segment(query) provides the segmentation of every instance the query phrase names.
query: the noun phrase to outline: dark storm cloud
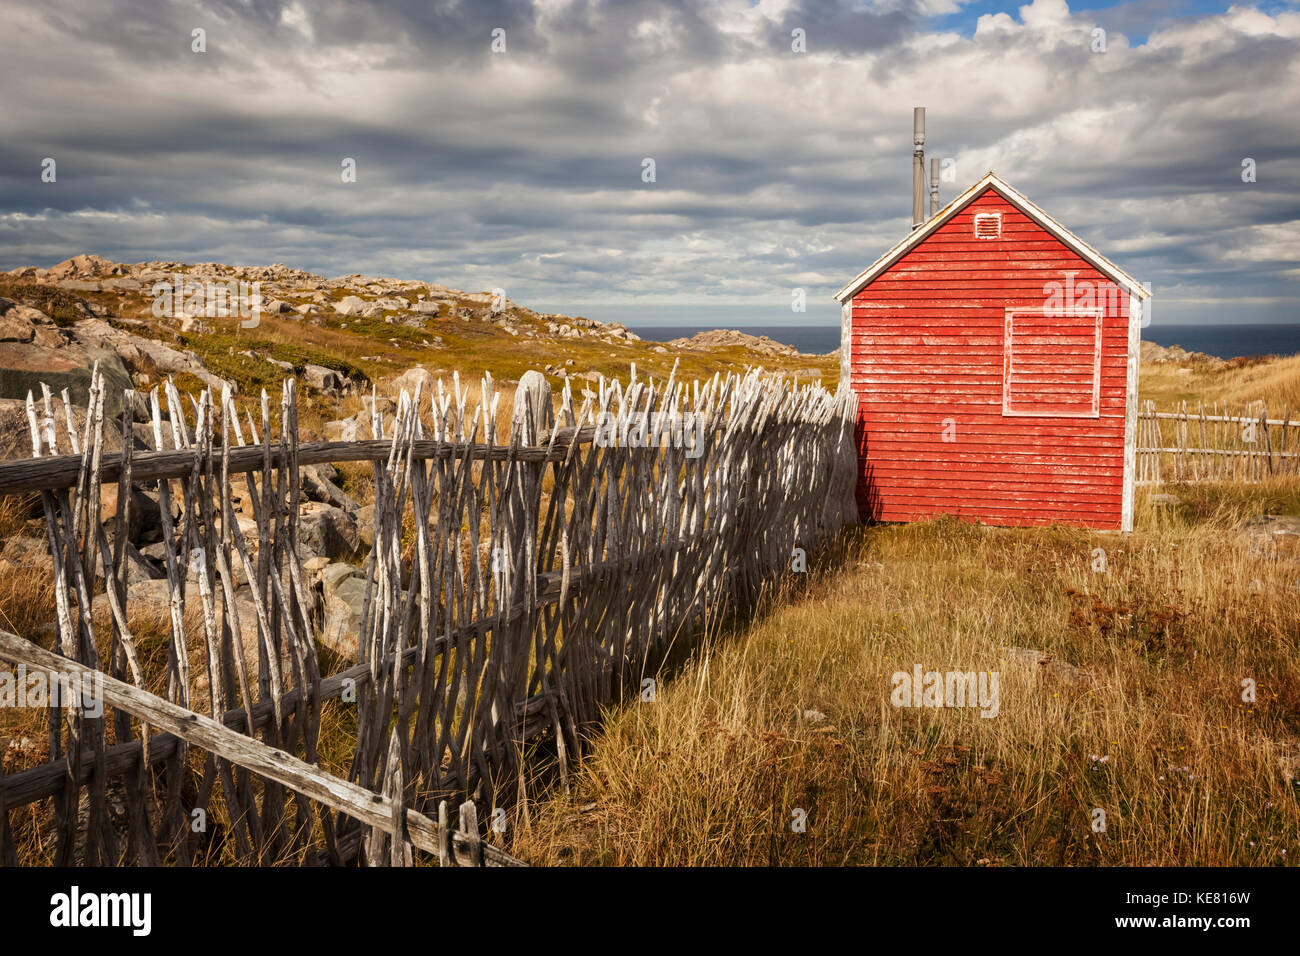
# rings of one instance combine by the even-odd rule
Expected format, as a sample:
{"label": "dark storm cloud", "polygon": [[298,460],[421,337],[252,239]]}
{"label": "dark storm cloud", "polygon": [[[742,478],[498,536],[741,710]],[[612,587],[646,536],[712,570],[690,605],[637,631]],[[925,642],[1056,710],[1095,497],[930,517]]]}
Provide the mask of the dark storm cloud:
{"label": "dark storm cloud", "polygon": [[864,10],[861,5],[844,3],[839,0],[803,0],[784,11],[779,27],[775,24],[766,31],[772,48],[783,52],[790,49],[792,31],[797,28],[804,30],[810,49],[829,50],[844,54],[878,50],[893,46],[915,31],[925,16],[917,5],[909,4],[904,8],[878,12]]}

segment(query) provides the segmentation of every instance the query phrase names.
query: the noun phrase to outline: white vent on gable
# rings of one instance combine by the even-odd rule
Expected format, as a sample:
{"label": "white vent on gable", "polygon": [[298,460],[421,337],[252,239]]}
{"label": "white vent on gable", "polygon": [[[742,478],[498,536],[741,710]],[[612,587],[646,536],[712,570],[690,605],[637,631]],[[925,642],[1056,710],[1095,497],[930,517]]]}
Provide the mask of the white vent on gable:
{"label": "white vent on gable", "polygon": [[981,213],[974,216],[974,236],[979,239],[997,239],[1001,237],[1002,220],[1001,213]]}

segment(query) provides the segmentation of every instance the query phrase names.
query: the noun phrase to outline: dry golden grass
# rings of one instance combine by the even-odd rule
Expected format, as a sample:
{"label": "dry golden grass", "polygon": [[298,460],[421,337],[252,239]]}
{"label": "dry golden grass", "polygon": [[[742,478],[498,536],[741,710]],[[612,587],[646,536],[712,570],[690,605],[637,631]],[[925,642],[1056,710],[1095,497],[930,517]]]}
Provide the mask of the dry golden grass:
{"label": "dry golden grass", "polygon": [[[996,529],[943,521],[851,530],[805,581],[787,584],[753,625],[707,640],[684,669],[661,680],[655,703],[634,703],[613,711],[576,776],[572,794],[538,802],[512,850],[534,863],[639,865],[860,864],[979,865],[1281,865],[1299,855],[1300,801],[1284,770],[1300,764],[1300,569],[1250,556],[1229,529],[1263,502],[1300,501],[1300,483],[1260,489],[1198,489],[1194,504],[1172,511],[1140,503],[1140,529],[1130,537],[1070,529]],[[890,704],[891,674],[919,663],[925,670],[992,670],[1000,673],[1000,712],[989,719],[970,709],[897,709]],[[1007,655],[1008,645],[1036,649],[1087,671],[1077,682]],[[1242,679],[1257,681],[1257,703],[1242,703]],[[1093,548],[1106,550],[1107,571],[1093,572]],[[794,810],[807,811],[807,832],[792,832]],[[1091,829],[1096,807],[1107,814],[1104,835]]]}
{"label": "dry golden grass", "polygon": [[[535,863],[682,864],[1279,864],[1295,854],[1300,811],[1284,770],[1300,765],[1300,670],[1296,666],[1300,569],[1251,556],[1230,530],[1243,517],[1263,511],[1300,512],[1300,482],[1174,489],[1184,502],[1175,510],[1140,502],[1139,531],[1130,537],[1068,529],[991,529],[949,521],[851,530],[810,573],[774,593],[752,625],[713,635],[677,672],[661,675],[657,701],[616,709],[574,779],[574,793],[532,804],[531,826],[516,836],[512,850]],[[918,663],[927,669],[998,670],[1001,679],[999,715],[988,720],[969,710],[897,710],[889,704],[890,674]],[[345,773],[356,728],[347,708],[329,706],[322,721],[321,764]],[[13,817],[24,861],[46,861],[52,812],[48,800]],[[1086,670],[1079,682],[1043,676],[1006,654],[1007,645],[1038,649]],[[37,710],[29,721],[7,721],[3,736],[33,738],[36,747],[9,756],[8,773],[42,762],[46,730]],[[165,626],[133,622],[150,674],[164,673]],[[229,846],[213,840],[206,863],[233,863]],[[1239,699],[1242,677],[1258,681],[1258,700],[1250,707]],[[1105,835],[1090,830],[1094,807],[1108,815]],[[807,833],[791,832],[793,810],[807,811]],[[1107,552],[1106,573],[1090,570],[1096,547]],[[31,614],[49,613],[47,596],[30,600]],[[825,713],[825,720],[803,719],[808,709]]]}
{"label": "dry golden grass", "polygon": [[[27,634],[52,626],[53,582],[39,574],[12,572],[6,565],[0,565],[0,627],[19,634]],[[29,525],[41,513],[37,496],[23,496],[0,497],[0,549],[6,540],[16,535],[33,533]]]}
{"label": "dry golden grass", "polygon": [[1280,417],[1286,407],[1294,418],[1300,409],[1300,355],[1255,362],[1239,361],[1217,369],[1194,364],[1184,371],[1173,365],[1145,364],[1140,368],[1139,385],[1141,398],[1156,400],[1162,407],[1176,401],[1202,402],[1208,406],[1216,402],[1238,406],[1259,400],[1265,401],[1271,417]]}

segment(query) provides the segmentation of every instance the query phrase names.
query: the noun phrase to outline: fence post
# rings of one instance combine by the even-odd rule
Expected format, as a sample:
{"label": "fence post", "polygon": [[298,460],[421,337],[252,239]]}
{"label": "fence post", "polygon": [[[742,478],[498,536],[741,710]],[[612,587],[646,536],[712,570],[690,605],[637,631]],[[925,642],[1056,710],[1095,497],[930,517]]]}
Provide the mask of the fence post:
{"label": "fence post", "polygon": [[476,804],[471,800],[467,800],[459,807],[459,830],[469,844],[470,866],[484,867],[484,861],[482,841],[478,826]]}
{"label": "fence post", "polygon": [[[498,656],[496,683],[491,700],[494,731],[503,762],[504,779],[510,779],[517,770],[522,776],[522,765],[516,740],[512,692],[527,679],[532,637],[538,612],[537,575],[540,568],[537,551],[542,478],[547,463],[517,460],[514,456],[516,450],[539,445],[543,434],[550,431],[555,423],[550,386],[543,374],[532,369],[522,375],[513,400],[510,442],[512,453],[507,468],[499,546],[501,550],[496,592],[499,625],[493,629],[493,654]],[[519,787],[522,794],[523,782],[520,775]]]}

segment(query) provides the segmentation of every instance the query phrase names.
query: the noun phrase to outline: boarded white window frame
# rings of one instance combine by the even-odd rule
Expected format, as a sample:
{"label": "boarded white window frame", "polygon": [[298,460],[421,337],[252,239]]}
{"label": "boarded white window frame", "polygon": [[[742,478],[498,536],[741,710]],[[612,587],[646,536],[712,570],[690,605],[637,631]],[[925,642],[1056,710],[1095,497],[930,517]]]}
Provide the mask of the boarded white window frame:
{"label": "boarded white window frame", "polygon": [[1005,313],[1004,338],[1004,353],[1002,413],[1004,417],[1081,418],[1098,418],[1100,406],[1100,381],[1102,342],[1103,309],[1069,309],[1064,311],[1061,317],[1066,318],[1090,317],[1094,319],[1094,344],[1091,406],[1089,411],[1040,410],[1031,408],[1012,408],[1013,347],[1014,319],[1016,315],[1032,315],[1041,319],[1043,315],[1042,308],[1006,308]]}
{"label": "boarded white window frame", "polygon": [[[1000,239],[1002,234],[1002,213],[977,213],[974,217],[974,234],[975,238],[993,240]],[[981,222],[991,220],[994,224],[994,228],[992,232],[987,234],[981,234]]]}

